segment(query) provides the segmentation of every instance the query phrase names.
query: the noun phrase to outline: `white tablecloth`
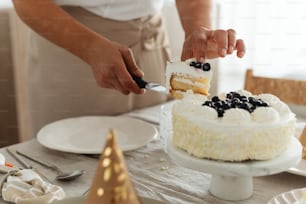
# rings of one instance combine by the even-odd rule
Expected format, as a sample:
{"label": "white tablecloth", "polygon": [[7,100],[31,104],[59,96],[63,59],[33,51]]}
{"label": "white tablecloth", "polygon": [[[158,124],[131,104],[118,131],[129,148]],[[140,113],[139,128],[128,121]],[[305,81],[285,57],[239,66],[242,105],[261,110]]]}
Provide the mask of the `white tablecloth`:
{"label": "white tablecloth", "polygon": [[[293,189],[306,187],[306,177],[284,172],[278,174],[258,177],[253,178],[254,189],[252,197],[246,200],[238,201],[227,201],[214,197],[209,191],[211,175],[182,167],[175,164],[164,150],[164,149],[158,137],[145,146],[135,150],[124,153],[129,173],[135,186],[139,196],[153,198],[163,201],[168,204],[192,204],[196,203],[211,204],[230,204],[234,203],[243,204],[265,204],[274,196]],[[62,186],[66,193],[67,197],[81,196],[88,189],[92,182],[99,159],[80,154],[74,154],[61,152],[48,149],[42,146],[34,139],[29,141],[18,144],[11,147],[43,159],[49,161],[67,171],[74,169],[82,169],[86,170],[86,174],[72,182],[61,182],[54,180],[54,184]],[[155,124],[159,122],[161,108],[157,106],[144,110],[139,110],[129,115],[134,117],[141,116],[147,120],[150,118]],[[33,166],[50,179],[55,178],[55,172],[40,165],[30,162]],[[5,149],[0,149],[0,152],[4,154],[9,162],[16,163],[14,159],[8,155]],[[1,204],[6,202],[0,200]]]}

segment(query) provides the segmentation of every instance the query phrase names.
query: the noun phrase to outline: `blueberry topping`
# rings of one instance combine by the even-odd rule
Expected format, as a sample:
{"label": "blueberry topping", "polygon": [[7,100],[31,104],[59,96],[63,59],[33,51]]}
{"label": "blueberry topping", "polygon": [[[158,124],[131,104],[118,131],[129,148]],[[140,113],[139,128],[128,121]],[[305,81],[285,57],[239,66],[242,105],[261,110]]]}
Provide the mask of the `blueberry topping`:
{"label": "blueberry topping", "polygon": [[231,108],[231,103],[225,103],[220,107],[223,108],[225,110],[227,110]]}
{"label": "blueberry topping", "polygon": [[251,105],[248,103],[243,103],[239,106],[238,107],[238,108],[243,109],[251,113],[252,112],[251,109]]}
{"label": "blueberry topping", "polygon": [[239,93],[235,92],[229,92],[232,94],[233,98],[240,98],[241,95]]}
{"label": "blueberry topping", "polygon": [[202,66],[201,62],[196,62],[195,64],[195,68],[196,68],[200,69]]}
{"label": "blueberry topping", "polygon": [[217,108],[216,110],[218,114],[218,117],[223,117],[225,111],[221,108]]}
{"label": "blueberry topping", "polygon": [[204,72],[205,71],[209,71],[211,68],[210,64],[208,63],[204,63],[202,68]]}
{"label": "blueberry topping", "polygon": [[213,103],[213,107],[220,108],[225,104],[221,102],[223,101],[217,101]]}
{"label": "blueberry topping", "polygon": [[254,97],[248,97],[240,94],[236,92],[231,92],[226,94],[226,98],[223,100],[221,99],[217,96],[212,97],[211,100],[209,100],[205,101],[202,105],[204,106],[208,106],[215,109],[218,113],[218,117],[223,117],[224,114],[226,110],[233,108],[238,108],[243,109],[251,113],[258,107],[268,107],[269,105],[261,99],[257,99]]}
{"label": "blueberry topping", "polygon": [[258,99],[252,98],[254,99],[250,98],[249,97],[249,101],[252,105],[260,107],[267,107],[268,105],[268,104],[260,99]]}
{"label": "blueberry topping", "polygon": [[226,99],[233,99],[233,94],[231,93],[227,93],[226,95]]}
{"label": "blueberry topping", "polygon": [[231,105],[232,103],[231,107],[235,108],[240,106],[242,103],[239,98],[233,98],[231,102],[232,102]]}
{"label": "blueberry topping", "polygon": [[244,102],[248,102],[248,98],[245,96],[240,96],[239,100],[240,98],[240,101]]}
{"label": "blueberry topping", "polygon": [[198,69],[202,69],[204,71],[208,71],[212,68],[211,67],[209,63],[206,63],[202,64],[201,62],[191,61],[189,64],[189,66],[194,67]]}
{"label": "blueberry topping", "polygon": [[213,107],[213,105],[212,101],[205,101],[202,105],[204,106]]}
{"label": "blueberry topping", "polygon": [[221,101],[220,100],[218,96],[214,96],[211,100],[213,102]]}
{"label": "blueberry topping", "polygon": [[195,61],[191,61],[189,65],[193,67],[195,67],[196,62]]}
{"label": "blueberry topping", "polygon": [[248,97],[248,100],[251,104],[255,104],[257,100],[258,99],[256,99],[253,97]]}
{"label": "blueberry topping", "polygon": [[268,107],[269,106],[266,102],[262,102],[261,106],[264,107]]}

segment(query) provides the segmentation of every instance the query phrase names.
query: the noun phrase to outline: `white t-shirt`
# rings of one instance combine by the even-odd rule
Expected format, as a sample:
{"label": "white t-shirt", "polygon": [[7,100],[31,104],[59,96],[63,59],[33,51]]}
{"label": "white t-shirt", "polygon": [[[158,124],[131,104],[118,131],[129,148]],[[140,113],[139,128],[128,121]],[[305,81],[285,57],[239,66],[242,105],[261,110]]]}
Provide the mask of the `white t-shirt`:
{"label": "white t-shirt", "polygon": [[80,6],[89,11],[97,15],[107,18],[115,20],[129,20],[134,19],[148,15],[153,14],[159,11],[163,8],[164,2],[165,0],[54,0],[57,5],[62,5]]}

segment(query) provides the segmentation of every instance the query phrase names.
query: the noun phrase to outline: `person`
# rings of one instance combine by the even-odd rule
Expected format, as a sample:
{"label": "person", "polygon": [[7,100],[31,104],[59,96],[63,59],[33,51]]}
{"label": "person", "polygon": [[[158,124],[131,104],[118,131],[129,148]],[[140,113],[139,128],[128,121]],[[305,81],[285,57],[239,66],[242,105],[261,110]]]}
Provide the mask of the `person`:
{"label": "person", "polygon": [[[142,77],[148,81],[165,84],[164,74],[166,63],[170,57],[169,44],[161,11],[163,4],[165,0],[86,0],[13,0],[14,8],[21,19],[32,29],[26,69],[28,85],[28,108],[30,112],[29,120],[34,134],[45,124],[62,118],[86,115],[115,115],[130,111],[134,109],[150,106],[164,102],[168,99],[167,95],[146,91],[139,88],[133,79],[132,75]],[[199,61],[203,62],[207,59],[226,56],[235,52],[238,57],[242,57],[245,53],[245,46],[243,40],[236,38],[235,30],[210,29],[211,19],[210,20],[212,0],[176,0],[176,6],[185,35],[181,58],[183,60],[194,57]]]}

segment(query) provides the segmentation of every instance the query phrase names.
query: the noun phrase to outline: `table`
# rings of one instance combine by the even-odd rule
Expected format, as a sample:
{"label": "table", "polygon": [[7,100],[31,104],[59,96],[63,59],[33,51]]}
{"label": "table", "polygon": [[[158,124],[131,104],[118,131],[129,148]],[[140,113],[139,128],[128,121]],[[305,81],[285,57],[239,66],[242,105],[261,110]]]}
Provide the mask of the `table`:
{"label": "table", "polygon": [[[155,140],[144,147],[137,150],[125,153],[125,157],[128,168],[131,173],[131,177],[140,196],[155,198],[161,200],[165,200],[169,203],[196,203],[194,202],[204,203],[225,204],[230,203],[265,204],[273,196],[289,190],[306,186],[306,177],[299,176],[292,174],[286,172],[274,175],[254,178],[254,194],[250,199],[237,202],[232,202],[220,200],[212,196],[209,192],[210,175],[183,168],[175,165],[163,150],[158,140]],[[34,139],[33,140],[12,146],[12,148],[17,148],[25,152],[30,152],[31,154],[49,161],[60,166],[65,170],[78,169],[82,168],[86,170],[86,174],[74,181],[66,182],[60,182],[54,180],[54,184],[62,186],[67,194],[67,196],[81,196],[88,188],[94,175],[98,159],[85,155],[79,155],[55,151],[44,148]],[[55,173],[51,170],[45,168],[29,161],[36,168],[50,179],[55,178]],[[0,152],[4,154],[9,162],[17,163],[14,159],[8,155],[3,147]],[[1,204],[7,202],[0,201]]]}
{"label": "table", "polygon": [[[211,204],[228,204],[232,203],[255,204],[265,204],[274,196],[283,192],[298,188],[306,187],[306,177],[295,175],[287,172],[266,176],[253,178],[254,189],[254,193],[251,198],[241,201],[227,201],[216,198],[209,193],[210,175],[175,165],[165,152],[158,137],[145,146],[136,150],[125,152],[125,158],[130,174],[132,180],[139,196],[152,198],[173,204],[192,204],[196,203]],[[65,170],[82,169],[86,170],[86,174],[76,180],[68,182],[62,182],[54,180],[55,176],[55,172],[30,161],[28,162],[32,165],[56,184],[63,187],[68,197],[81,196],[90,186],[95,173],[98,161],[98,156],[67,153],[51,150],[42,146],[34,139],[11,146],[12,149],[17,149],[53,163]],[[16,164],[16,160],[13,158],[2,148],[0,152],[5,155],[7,161],[11,162]],[[0,204],[7,203],[7,202],[0,200]],[[147,121],[152,121],[152,117],[149,117]],[[158,114],[152,108],[152,113]],[[137,116],[132,114],[131,116]]]}

